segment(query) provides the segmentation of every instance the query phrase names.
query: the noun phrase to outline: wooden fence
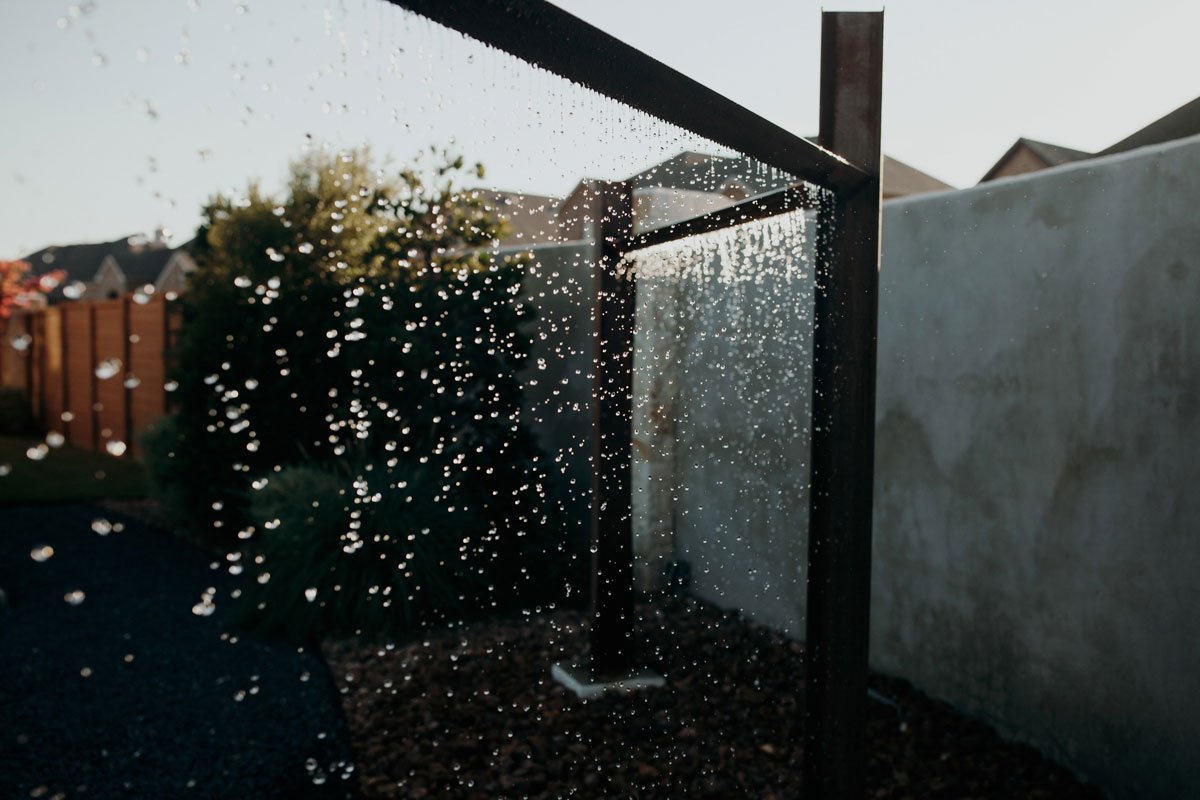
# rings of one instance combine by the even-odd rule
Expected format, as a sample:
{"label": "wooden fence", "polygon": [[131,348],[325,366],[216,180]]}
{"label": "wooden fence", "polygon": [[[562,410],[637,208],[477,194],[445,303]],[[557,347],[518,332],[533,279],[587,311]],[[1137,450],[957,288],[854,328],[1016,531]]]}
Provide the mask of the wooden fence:
{"label": "wooden fence", "polygon": [[91,303],[75,302],[12,316],[0,352],[0,381],[28,392],[36,419],[46,431],[60,431],[69,443],[119,455],[123,451],[137,456],[139,434],[167,410],[166,362],[180,322],[179,306],[159,298],[142,304],[127,297]]}

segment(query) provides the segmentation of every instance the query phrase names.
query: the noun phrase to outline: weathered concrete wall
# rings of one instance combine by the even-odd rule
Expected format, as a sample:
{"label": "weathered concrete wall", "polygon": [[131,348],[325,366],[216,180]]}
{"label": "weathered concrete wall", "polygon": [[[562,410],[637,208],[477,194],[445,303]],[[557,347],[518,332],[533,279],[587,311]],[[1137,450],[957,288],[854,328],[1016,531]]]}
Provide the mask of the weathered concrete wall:
{"label": "weathered concrete wall", "polygon": [[[873,666],[898,675],[1039,747],[1124,798],[1200,798],[1200,433],[1200,138],[940,194],[885,205],[881,297],[872,638]],[[811,278],[728,282],[718,247],[680,273],[640,277],[635,386],[635,535],[643,582],[651,581],[674,531],[674,555],[691,561],[696,593],[799,635],[803,632]],[[540,378],[547,449],[586,441],[590,328],[590,250],[569,255],[548,287],[574,270],[570,292],[546,295],[568,349],[543,343],[555,359],[541,374],[569,380],[560,400]],[[586,494],[587,450],[568,446],[561,453]],[[766,274],[779,267],[768,248],[759,251]]]}
{"label": "weathered concrete wall", "polygon": [[[872,647],[874,667],[899,675],[1044,750],[1123,797],[1200,797],[1200,489],[1200,149],[1199,139],[948,193],[886,204],[881,295]],[[721,256],[708,253],[709,268],[642,280],[635,392],[642,410],[637,435],[658,442],[656,469],[639,472],[638,503],[652,525],[673,518],[675,555],[693,563],[695,593],[797,634],[803,633],[807,503],[807,372],[786,373],[808,357],[807,315],[771,313],[810,302],[811,284],[721,282]]]}
{"label": "weathered concrete wall", "polygon": [[[642,274],[638,276],[635,346],[633,429],[633,543],[635,555],[635,583],[640,591],[652,591],[660,587],[664,562],[674,556],[679,490],[676,443],[676,420],[680,418],[679,400],[681,364],[680,331],[684,284],[674,272],[667,274]],[[733,204],[724,196],[692,191],[649,187],[634,191],[635,231],[647,230]]]}
{"label": "weathered concrete wall", "polygon": [[1200,139],[892,205],[885,212],[880,331],[872,649],[875,666],[899,675],[1057,756],[1123,797],[1200,798],[1200,369]]}
{"label": "weathered concrete wall", "polygon": [[[802,632],[808,481],[812,269],[810,219],[791,217],[693,239],[638,257],[639,292],[635,368],[635,516],[640,530],[674,529],[674,555],[691,563],[693,593],[720,604],[740,607],[757,618],[796,634]],[[655,542],[669,545],[669,536],[659,536]]]}

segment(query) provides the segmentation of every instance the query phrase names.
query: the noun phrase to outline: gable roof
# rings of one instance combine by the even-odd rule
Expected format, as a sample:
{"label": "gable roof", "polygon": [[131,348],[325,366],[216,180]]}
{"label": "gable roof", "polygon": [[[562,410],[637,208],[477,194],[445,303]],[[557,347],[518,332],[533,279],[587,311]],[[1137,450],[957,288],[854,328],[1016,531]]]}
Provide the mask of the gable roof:
{"label": "gable roof", "polygon": [[1025,148],[1044,162],[1048,168],[1067,163],[1124,152],[1151,145],[1159,144],[1200,134],[1200,97],[1197,97],[1097,153],[1090,153],[1021,137],[1017,140],[979,181],[983,183],[993,178],[996,172],[1020,149]]}
{"label": "gable roof", "polygon": [[60,269],[66,272],[65,282],[82,281],[86,282],[92,280],[107,255],[113,255],[121,264],[123,256],[129,253],[129,236],[109,242],[72,244],[60,246],[51,245],[21,258],[31,264],[33,274],[39,275]]}
{"label": "gable roof", "polygon": [[1026,138],[1022,138],[1017,141],[1022,143],[1050,166],[1057,166],[1061,164],[1068,163],[1093,157],[1093,153],[1083,151]]}
{"label": "gable roof", "polygon": [[1047,168],[1056,166],[1093,157],[1095,154],[1027,138],[1021,137],[993,164],[980,180],[979,184],[993,179],[1009,160],[1021,150],[1027,150],[1043,162]]}
{"label": "gable roof", "polygon": [[65,271],[67,277],[49,295],[52,300],[64,298],[63,289],[66,285],[77,281],[87,283],[93,281],[106,258],[112,257],[125,277],[130,288],[155,282],[174,254],[188,249],[190,242],[173,249],[160,242],[136,235],[105,242],[47,246],[20,259],[30,263],[33,274],[38,275],[61,269]]}
{"label": "gable roof", "polygon": [[1106,155],[1123,152],[1150,145],[1162,143],[1191,136],[1200,133],[1200,97],[1190,101],[1102,151],[1097,155]]}
{"label": "gable roof", "polygon": [[930,192],[950,190],[956,188],[897,159],[884,155],[881,170],[882,195],[886,198],[921,194]]}
{"label": "gable roof", "polygon": [[485,189],[474,190],[485,203],[487,208],[508,223],[510,233],[501,240],[502,245],[515,245],[542,242],[557,239],[558,231],[557,215],[561,200],[554,197],[527,193]]}
{"label": "gable roof", "polygon": [[126,256],[117,258],[118,263],[127,278],[127,286],[131,289],[155,282],[171,258],[175,255],[175,251],[165,247],[158,247],[131,251]]}
{"label": "gable roof", "polygon": [[[751,196],[781,188],[790,182],[787,177],[778,172],[773,179],[770,170],[762,169],[759,163],[747,157],[730,158],[685,151],[632,176],[629,180],[636,189],[651,186],[709,192],[718,192],[731,183],[739,184]],[[903,162],[885,155],[881,169],[882,194],[886,197],[903,196],[927,192],[947,190],[954,187]]]}

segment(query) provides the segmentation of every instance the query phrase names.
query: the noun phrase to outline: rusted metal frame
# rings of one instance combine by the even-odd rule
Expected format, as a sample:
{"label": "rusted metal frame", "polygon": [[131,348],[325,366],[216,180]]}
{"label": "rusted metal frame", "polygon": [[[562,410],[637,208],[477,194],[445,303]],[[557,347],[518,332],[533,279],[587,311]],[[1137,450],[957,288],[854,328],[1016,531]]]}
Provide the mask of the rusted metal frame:
{"label": "rusted metal frame", "polygon": [[694,133],[810,183],[818,184],[841,194],[852,193],[867,182],[868,174],[842,157],[792,133],[597,28],[543,0],[390,0],[390,2],[640,111]]}
{"label": "rusted metal frame", "polygon": [[865,797],[867,692],[874,444],[876,347],[880,240],[880,143],[883,13],[827,13],[823,15],[821,90],[821,142],[869,170],[872,180],[854,194],[833,199],[829,210],[818,214],[818,265],[814,309],[813,389],[809,542],[806,620],[806,718],[804,784],[806,797],[824,800]]}
{"label": "rusted metal frame", "polygon": [[675,223],[652,229],[633,235],[627,246],[628,250],[640,249],[763,219],[772,216],[797,210],[814,208],[816,204],[807,190],[801,186],[795,185],[752,197],[733,205]]}
{"label": "rusted metal frame", "polygon": [[636,290],[634,271],[621,267],[633,226],[632,186],[625,182],[599,184],[598,213],[593,226],[599,257],[595,274],[594,320],[592,474],[592,601],[590,635],[592,674],[597,679],[622,675],[631,669],[634,611],[632,532],[632,392]]}

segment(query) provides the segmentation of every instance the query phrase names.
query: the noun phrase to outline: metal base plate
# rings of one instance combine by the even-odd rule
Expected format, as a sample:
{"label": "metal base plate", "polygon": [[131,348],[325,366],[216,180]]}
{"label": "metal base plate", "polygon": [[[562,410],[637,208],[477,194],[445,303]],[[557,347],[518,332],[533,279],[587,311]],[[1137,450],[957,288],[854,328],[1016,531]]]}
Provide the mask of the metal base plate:
{"label": "metal base plate", "polygon": [[665,678],[652,670],[646,669],[634,669],[623,675],[600,678],[594,676],[589,666],[585,664],[562,662],[552,665],[551,673],[554,680],[572,691],[582,700],[594,699],[610,692],[629,692],[653,688],[662,688],[665,684]]}

